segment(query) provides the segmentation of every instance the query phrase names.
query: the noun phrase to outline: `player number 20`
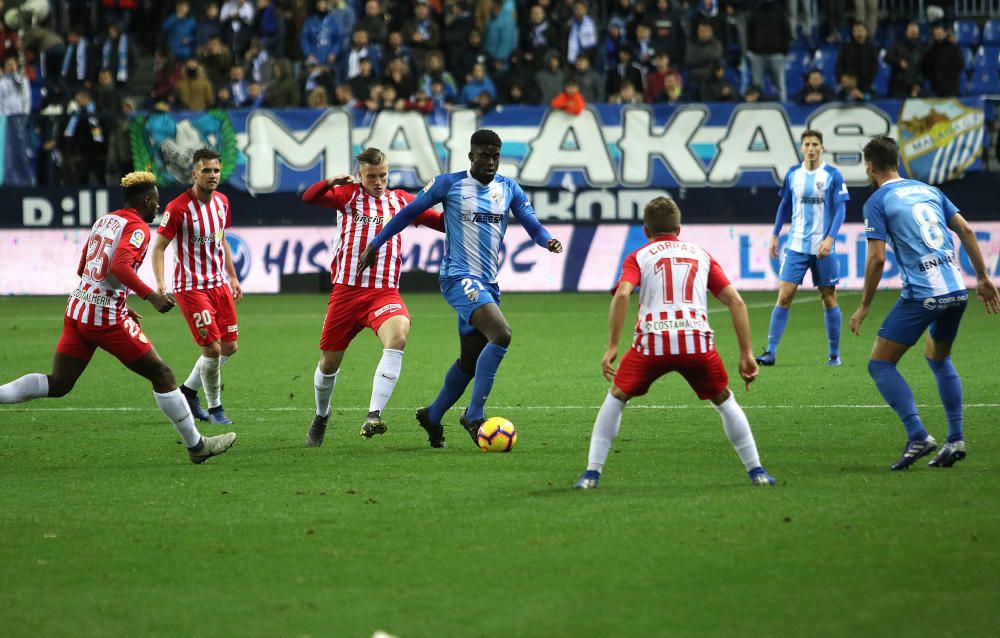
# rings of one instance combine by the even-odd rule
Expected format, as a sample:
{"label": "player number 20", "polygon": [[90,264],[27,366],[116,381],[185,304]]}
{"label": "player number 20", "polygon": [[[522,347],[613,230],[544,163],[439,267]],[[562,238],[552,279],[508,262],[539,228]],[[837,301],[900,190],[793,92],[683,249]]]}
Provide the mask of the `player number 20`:
{"label": "player number 20", "polygon": [[200,328],[205,327],[211,324],[212,320],[211,314],[208,310],[201,311],[192,313],[192,317],[194,321],[196,328]]}
{"label": "player number 20", "polygon": [[684,270],[682,297],[682,303],[693,303],[693,297],[694,281],[698,271],[699,263],[696,259],[679,257],[663,258],[656,262],[655,272],[663,274],[663,301],[668,304],[674,303],[674,284],[673,273],[675,268],[680,268]]}
{"label": "player number 20", "polygon": [[935,209],[926,203],[917,203],[912,208],[912,213],[919,226],[923,241],[929,248],[934,249],[940,248],[944,242],[945,238],[944,231],[939,222]]}

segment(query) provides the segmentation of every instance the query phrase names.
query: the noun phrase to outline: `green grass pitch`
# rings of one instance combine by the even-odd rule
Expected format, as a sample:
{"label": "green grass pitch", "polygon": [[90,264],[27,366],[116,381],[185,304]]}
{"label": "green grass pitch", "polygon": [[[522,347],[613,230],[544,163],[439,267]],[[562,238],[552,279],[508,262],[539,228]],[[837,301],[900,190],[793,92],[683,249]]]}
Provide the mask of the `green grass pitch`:
{"label": "green grass pitch", "polygon": [[[887,471],[904,444],[904,430],[879,396],[865,369],[874,333],[897,293],[883,290],[859,339],[846,331],[858,294],[844,292],[843,368],[827,368],[822,312],[814,291],[800,292],[775,368],[764,369],[749,393],[732,384],[750,419],[766,468],[780,480],[774,489],[751,488],[714,412],[678,378],[664,379],[628,407],[599,490],[580,493],[569,488],[584,467],[592,421],[607,388],[598,368],[606,336],[607,294],[506,295],[503,304],[515,335],[486,410],[518,425],[520,442],[509,455],[486,455],[473,448],[452,410],[446,417],[447,450],[431,450],[413,418],[414,409],[431,401],[458,348],[454,315],[437,294],[406,294],[414,321],[385,436],[366,441],[359,436],[380,346],[370,331],[360,335],[346,356],[333,399],[332,429],[319,450],[302,446],[313,411],[312,379],[325,303],[323,295],[251,296],[240,307],[240,351],[224,370],[224,402],[240,437],[230,454],[191,466],[177,436],[155,407],[148,384],[100,352],[71,396],[0,408],[0,636],[371,636],[380,630],[401,638],[455,636],[988,636],[1000,628],[1000,442],[997,435],[997,320],[971,301],[954,356],[964,381],[969,458],[951,470],[932,470],[923,461],[907,472]],[[48,372],[65,302],[60,298],[1,298],[0,303],[0,383],[32,371]],[[178,312],[159,317],[143,302],[133,301],[154,344],[183,380],[198,353]],[[901,363],[931,433],[941,438],[947,433],[933,378],[918,348]],[[747,294],[756,348],[763,344],[774,293]],[[734,339],[728,315],[715,303],[712,318],[723,360],[735,372]]]}

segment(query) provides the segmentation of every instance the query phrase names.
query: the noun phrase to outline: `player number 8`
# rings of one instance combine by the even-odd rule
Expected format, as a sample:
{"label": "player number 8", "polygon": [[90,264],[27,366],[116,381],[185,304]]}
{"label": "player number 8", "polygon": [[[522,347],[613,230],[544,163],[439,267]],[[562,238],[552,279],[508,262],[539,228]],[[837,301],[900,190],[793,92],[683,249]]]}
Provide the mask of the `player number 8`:
{"label": "player number 8", "polygon": [[912,207],[912,213],[916,221],[920,227],[920,231],[925,244],[932,249],[940,248],[944,242],[945,238],[943,229],[938,221],[935,209],[926,203],[918,203]]}

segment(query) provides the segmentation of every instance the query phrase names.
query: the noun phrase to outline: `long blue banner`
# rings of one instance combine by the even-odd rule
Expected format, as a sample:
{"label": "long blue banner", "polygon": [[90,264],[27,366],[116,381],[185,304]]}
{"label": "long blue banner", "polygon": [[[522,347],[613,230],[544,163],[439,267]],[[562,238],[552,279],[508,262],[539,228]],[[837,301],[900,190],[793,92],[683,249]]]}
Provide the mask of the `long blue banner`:
{"label": "long blue banner", "polygon": [[629,106],[591,105],[578,115],[537,107],[502,107],[483,116],[468,108],[426,115],[410,112],[333,109],[242,110],[199,113],[148,113],[132,121],[132,146],[136,169],[156,171],[164,185],[189,182],[189,154],[199,147],[212,146],[221,152],[227,184],[250,193],[299,192],[318,179],[353,170],[353,155],[369,145],[389,151],[392,186],[415,189],[441,173],[467,169],[470,134],[482,126],[497,131],[504,143],[501,171],[530,189],[558,189],[571,195],[580,190],[598,190],[778,186],[788,168],[798,162],[798,135],[807,128],[824,133],[825,160],[840,169],[849,185],[860,186],[866,182],[860,150],[871,135],[889,134],[900,140],[905,174],[936,184],[982,169],[983,111],[980,98],[826,104],[818,108],[782,103],[653,105]]}

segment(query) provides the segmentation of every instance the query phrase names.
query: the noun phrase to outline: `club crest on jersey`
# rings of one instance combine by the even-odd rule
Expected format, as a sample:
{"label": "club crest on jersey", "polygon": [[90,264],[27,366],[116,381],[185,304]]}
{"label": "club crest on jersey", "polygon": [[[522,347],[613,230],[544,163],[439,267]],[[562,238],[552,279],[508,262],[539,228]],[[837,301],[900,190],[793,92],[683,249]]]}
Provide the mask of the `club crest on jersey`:
{"label": "club crest on jersey", "polygon": [[170,213],[169,211],[165,211],[162,216],[161,222],[160,223],[160,227],[166,227],[169,221],[170,217]]}
{"label": "club crest on jersey", "polygon": [[480,294],[478,290],[471,288],[466,288],[466,295],[469,300],[474,303],[478,301]]}
{"label": "club crest on jersey", "polygon": [[132,234],[130,239],[130,243],[137,248],[141,247],[142,244],[145,239],[145,235],[144,231],[136,229]]}
{"label": "club crest on jersey", "polygon": [[205,328],[201,328],[197,330],[199,334],[203,339],[207,337],[207,329]]}

